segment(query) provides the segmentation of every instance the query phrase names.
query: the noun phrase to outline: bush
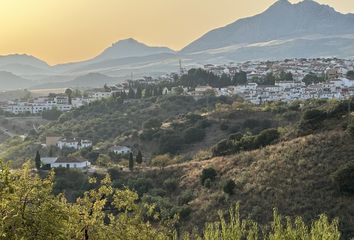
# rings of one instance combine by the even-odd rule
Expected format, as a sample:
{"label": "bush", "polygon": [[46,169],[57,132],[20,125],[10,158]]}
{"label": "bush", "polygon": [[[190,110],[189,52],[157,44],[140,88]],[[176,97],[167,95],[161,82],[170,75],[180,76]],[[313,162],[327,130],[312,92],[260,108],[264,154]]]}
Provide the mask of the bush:
{"label": "bush", "polygon": [[326,113],[323,111],[316,109],[311,109],[306,111],[305,111],[303,115],[303,120],[308,121],[321,121],[325,120],[326,116]]}
{"label": "bush", "polygon": [[159,149],[160,153],[169,153],[174,154],[178,152],[181,148],[182,146],[183,140],[179,135],[175,134],[165,134],[167,135],[163,135],[160,139]]}
{"label": "bush", "polygon": [[205,131],[203,129],[195,128],[189,128],[185,130],[184,135],[184,142],[187,143],[193,143],[204,140],[205,135]]}
{"label": "bush", "polygon": [[234,189],[236,186],[235,182],[234,181],[230,179],[231,180],[226,181],[226,182],[223,187],[223,191],[228,194],[231,195],[234,193]]}
{"label": "bush", "polygon": [[164,188],[168,191],[170,192],[174,192],[177,188],[178,187],[178,183],[177,179],[173,178],[169,178],[165,180],[163,184]]}
{"label": "bush", "polygon": [[333,181],[337,186],[340,192],[353,195],[354,193],[354,161],[351,162],[341,167],[335,172],[331,176]]}
{"label": "bush", "polygon": [[279,133],[276,129],[266,129],[268,130],[263,130],[255,139],[255,145],[258,147],[262,147],[266,146],[270,144],[279,138],[280,134]]}
{"label": "bush", "polygon": [[225,131],[229,128],[228,124],[226,122],[222,122],[220,125],[220,130]]}
{"label": "bush", "polygon": [[188,189],[184,191],[179,195],[178,202],[181,205],[188,204],[189,202],[193,200],[194,196],[193,192],[191,191],[193,190]]}
{"label": "bush", "polygon": [[347,128],[347,132],[351,137],[354,141],[354,124],[350,124]]}
{"label": "bush", "polygon": [[52,108],[54,109],[43,111],[42,114],[42,118],[47,120],[51,120],[53,121],[58,120],[62,113],[61,111],[55,108]]}
{"label": "bush", "polygon": [[156,129],[160,128],[162,124],[161,122],[162,121],[156,118],[152,118],[148,120],[143,123],[143,128],[146,129]]}
{"label": "bush", "polygon": [[206,168],[202,170],[202,173],[200,177],[202,185],[205,185],[205,182],[208,178],[209,180],[210,181],[214,181],[217,175],[217,173],[215,169],[211,167],[207,168]]}
{"label": "bush", "polygon": [[233,145],[232,141],[226,140],[222,140],[215,145],[212,149],[213,156],[223,156],[229,154],[233,153],[232,152]]}

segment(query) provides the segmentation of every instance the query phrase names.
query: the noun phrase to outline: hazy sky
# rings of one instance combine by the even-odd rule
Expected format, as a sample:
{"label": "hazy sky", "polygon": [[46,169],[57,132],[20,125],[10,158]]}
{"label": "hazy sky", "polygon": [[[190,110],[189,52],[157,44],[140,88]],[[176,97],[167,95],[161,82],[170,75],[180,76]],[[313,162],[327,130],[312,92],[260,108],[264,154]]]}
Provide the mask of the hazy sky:
{"label": "hazy sky", "polygon": [[[208,31],[214,28],[226,25],[240,18],[257,14],[269,7],[276,0],[0,0],[0,55],[15,53],[27,53],[38,57],[52,64],[87,59],[99,54],[102,50],[118,40],[131,37],[150,45],[167,46],[178,50]],[[354,12],[354,0],[319,0],[320,3],[329,4],[342,13]],[[290,2],[299,2],[295,0]]]}

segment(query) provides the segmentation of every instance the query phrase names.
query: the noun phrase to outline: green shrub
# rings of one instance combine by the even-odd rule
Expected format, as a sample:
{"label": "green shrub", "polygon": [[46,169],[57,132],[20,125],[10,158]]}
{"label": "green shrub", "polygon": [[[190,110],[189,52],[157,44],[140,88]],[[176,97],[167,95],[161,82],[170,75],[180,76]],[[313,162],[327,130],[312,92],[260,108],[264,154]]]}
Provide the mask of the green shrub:
{"label": "green shrub", "polygon": [[209,167],[204,169],[203,168],[202,173],[200,177],[202,185],[204,185],[206,180],[209,179],[209,181],[214,181],[217,175],[217,173],[215,169],[211,167]]}
{"label": "green shrub", "polygon": [[205,131],[203,129],[195,128],[189,128],[184,131],[184,142],[187,143],[194,143],[203,140],[205,136]]}
{"label": "green shrub", "polygon": [[193,192],[191,191],[193,190],[188,189],[184,191],[179,195],[178,199],[178,203],[181,205],[187,204],[191,201],[193,200],[194,196]]}
{"label": "green shrub", "polygon": [[229,179],[229,180],[225,182],[223,187],[223,191],[228,194],[231,195],[234,193],[234,189],[236,186],[235,182],[231,179]]}
{"label": "green shrub", "polygon": [[154,118],[150,118],[152,119],[149,119],[143,123],[143,128],[146,129],[156,129],[160,128],[162,124],[160,119]]}
{"label": "green shrub", "polygon": [[223,156],[229,154],[233,153],[232,152],[233,145],[232,141],[226,140],[222,140],[215,145],[212,149],[213,156]]}
{"label": "green shrub", "polygon": [[335,172],[331,176],[333,181],[337,186],[340,192],[353,195],[354,193],[354,161],[353,161],[342,166]]}
{"label": "green shrub", "polygon": [[258,147],[262,147],[266,146],[270,144],[279,138],[280,134],[279,133],[276,129],[266,129],[268,130],[263,130],[260,134],[256,136],[255,141],[255,145]]}
{"label": "green shrub", "polygon": [[174,154],[178,152],[182,147],[184,141],[182,137],[174,133],[169,133],[160,137],[159,146],[159,151],[161,154],[168,153]]}
{"label": "green shrub", "polygon": [[163,183],[164,188],[168,191],[170,192],[174,192],[177,188],[178,187],[178,183],[177,179],[173,178],[170,178],[166,179]]}

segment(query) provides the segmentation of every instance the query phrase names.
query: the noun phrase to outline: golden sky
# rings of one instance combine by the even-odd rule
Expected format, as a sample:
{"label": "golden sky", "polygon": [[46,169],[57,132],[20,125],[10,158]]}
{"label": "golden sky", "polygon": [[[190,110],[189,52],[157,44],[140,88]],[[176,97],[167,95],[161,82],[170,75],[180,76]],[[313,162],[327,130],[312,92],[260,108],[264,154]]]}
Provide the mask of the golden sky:
{"label": "golden sky", "polygon": [[[254,15],[261,12],[271,5],[276,0],[0,0],[0,55],[15,53],[25,53],[33,55],[53,64],[87,59],[99,54],[102,50],[118,40],[132,37],[149,45],[166,46],[178,50],[210,30],[217,27],[223,26],[240,18]],[[354,12],[354,0],[319,0],[320,3],[328,4],[343,13]]]}

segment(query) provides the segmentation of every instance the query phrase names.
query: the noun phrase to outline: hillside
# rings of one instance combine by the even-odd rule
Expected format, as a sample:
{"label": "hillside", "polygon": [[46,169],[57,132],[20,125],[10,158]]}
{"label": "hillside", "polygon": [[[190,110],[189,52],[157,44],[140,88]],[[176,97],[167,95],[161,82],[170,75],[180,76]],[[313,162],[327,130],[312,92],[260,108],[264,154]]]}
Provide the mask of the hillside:
{"label": "hillside", "polygon": [[[190,162],[169,166],[161,170],[149,170],[143,173],[128,174],[120,173],[118,178],[113,182],[117,185],[126,184],[144,195],[143,201],[156,203],[164,214],[171,214],[171,208],[181,208],[182,220],[181,225],[183,229],[191,230],[192,226],[201,229],[206,221],[215,221],[218,217],[216,209],[223,209],[226,213],[229,207],[239,201],[240,205],[242,218],[250,218],[262,224],[267,224],[272,220],[273,214],[272,209],[277,208],[280,214],[287,216],[301,216],[308,222],[324,213],[332,218],[339,217],[341,230],[344,234],[345,238],[354,236],[354,229],[353,214],[354,204],[353,197],[340,193],[330,176],[342,166],[352,161],[354,152],[354,142],[347,134],[340,130],[333,131],[314,134],[279,143],[262,149],[223,157],[218,157],[205,160],[194,160]],[[200,178],[202,170],[211,167],[215,169],[218,175],[209,187],[202,186]],[[223,187],[226,181],[231,179],[236,183],[235,192],[231,195],[223,193]]]}
{"label": "hillside", "polygon": [[[127,187],[137,192],[140,205],[153,204],[161,216],[156,223],[172,220],[175,214],[179,214],[178,231],[190,231],[194,228],[203,229],[204,223],[218,220],[217,210],[221,209],[225,211],[239,201],[242,218],[250,218],[262,224],[268,224],[272,219],[272,209],[277,208],[280,214],[293,217],[302,216],[307,224],[324,212],[331,218],[339,217],[340,221],[340,229],[345,237],[354,237],[353,206],[352,182],[350,171],[347,177],[338,175],[337,170],[348,164],[353,162],[354,146],[354,124],[348,124],[348,101],[336,101],[316,100],[290,103],[266,103],[262,105],[250,105],[237,98],[209,97],[198,100],[184,96],[161,96],[148,98],[123,100],[118,97],[95,102],[89,106],[61,115],[59,119],[41,128],[39,134],[32,132],[25,140],[11,139],[0,145],[5,160],[15,160],[11,166],[18,167],[22,161],[33,157],[38,149],[42,157],[49,154],[81,156],[90,160],[97,171],[93,175],[100,179],[108,172],[112,178],[112,186],[119,188]],[[58,171],[54,186],[54,194],[63,192],[71,203],[89,189],[88,175],[62,171]],[[60,134],[67,137],[76,137],[93,140],[94,147],[78,151],[41,148],[40,142],[44,142],[45,135],[52,133]],[[134,159],[138,151],[142,152],[144,160],[142,164],[137,163],[133,171],[128,171],[128,156],[117,156],[108,151],[112,145],[124,145],[132,148]],[[348,180],[347,190],[343,190],[340,184]],[[232,182],[230,186],[225,190],[226,182]],[[354,101],[350,105],[354,110]]]}
{"label": "hillside", "polygon": [[5,71],[0,71],[0,90],[7,90],[24,89],[29,87],[34,84],[33,83],[32,81],[13,74],[13,73]]}

